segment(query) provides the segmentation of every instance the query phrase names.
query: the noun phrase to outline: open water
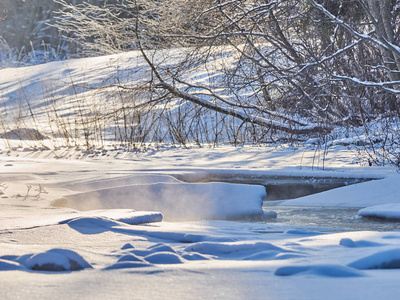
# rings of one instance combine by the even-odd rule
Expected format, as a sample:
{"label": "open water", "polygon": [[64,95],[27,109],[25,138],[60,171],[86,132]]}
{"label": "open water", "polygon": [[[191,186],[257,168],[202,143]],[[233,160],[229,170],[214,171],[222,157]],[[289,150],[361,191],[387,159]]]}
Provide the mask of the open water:
{"label": "open water", "polygon": [[390,220],[378,218],[362,218],[357,215],[357,213],[361,208],[337,207],[308,207],[288,206],[272,205],[264,201],[263,210],[272,210],[277,212],[277,219],[267,219],[265,222],[278,225],[299,226],[322,227],[327,227],[332,228],[336,231],[349,231],[353,230],[372,231],[400,231],[400,220]]}

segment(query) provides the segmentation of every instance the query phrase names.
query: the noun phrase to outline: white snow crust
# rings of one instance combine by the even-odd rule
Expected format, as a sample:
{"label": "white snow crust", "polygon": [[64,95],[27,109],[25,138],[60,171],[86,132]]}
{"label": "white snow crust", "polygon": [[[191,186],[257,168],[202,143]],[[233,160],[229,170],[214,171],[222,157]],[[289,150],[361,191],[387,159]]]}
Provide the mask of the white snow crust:
{"label": "white snow crust", "polygon": [[384,204],[389,204],[399,202],[399,187],[400,179],[398,174],[394,174],[382,179],[369,182],[360,183],[355,185],[350,185],[336,190],[331,190],[320,193],[286,201],[281,205],[294,206],[298,205],[311,206],[326,206],[349,207],[363,207],[372,206],[377,203]]}
{"label": "white snow crust", "polygon": [[364,217],[374,217],[388,219],[400,219],[400,203],[388,203],[390,204],[376,205],[372,206],[361,209],[358,213],[359,216]]}
{"label": "white snow crust", "polygon": [[[400,232],[394,229],[390,231],[367,231],[343,230],[340,223],[335,227],[317,227],[312,224],[297,226],[279,225],[280,215],[274,211],[274,205],[292,206],[345,207],[359,208],[359,216],[373,216],[387,218],[400,218],[400,175],[391,167],[368,167],[358,163],[357,151],[349,150],[347,143],[354,139],[344,137],[328,144],[328,154],[311,141],[304,146],[283,145],[196,147],[182,148],[165,145],[140,153],[125,150],[112,145],[103,145],[89,151],[76,147],[44,147],[46,140],[24,142],[0,137],[0,273],[0,299],[294,299],[397,299],[400,282]],[[140,77],[144,63],[138,61],[136,52],[120,55],[67,61],[16,69],[0,69],[0,102],[10,110],[17,110],[18,96],[23,89],[39,108],[44,102],[45,84],[54,84],[54,101],[65,101],[64,95],[70,93],[65,84],[68,78],[78,84],[102,85],[105,76],[122,71],[117,65],[131,65]],[[347,178],[380,178],[375,180],[348,186],[296,199],[273,203],[261,208],[266,189],[262,185],[214,182],[200,183],[183,181],[212,176],[229,176],[237,181],[264,176],[275,176]],[[73,110],[64,102],[63,112],[67,114]],[[34,133],[28,127],[23,133]],[[247,219],[255,215],[259,218]]]}
{"label": "white snow crust", "polygon": [[262,214],[262,200],[266,197],[265,188],[262,186],[243,185],[224,183],[201,183],[197,184],[179,183],[153,183],[155,184],[123,186],[70,195],[66,196],[68,201],[67,206],[80,210],[112,208],[132,208],[142,210],[160,211],[166,220],[192,220],[215,219],[225,219]]}

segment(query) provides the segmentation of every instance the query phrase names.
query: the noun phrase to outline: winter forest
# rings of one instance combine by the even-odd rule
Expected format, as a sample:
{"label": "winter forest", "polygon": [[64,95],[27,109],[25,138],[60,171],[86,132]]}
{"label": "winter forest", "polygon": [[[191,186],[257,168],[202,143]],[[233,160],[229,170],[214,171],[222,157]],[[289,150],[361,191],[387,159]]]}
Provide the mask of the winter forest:
{"label": "winter forest", "polygon": [[[118,138],[125,142],[150,143],[167,141],[179,144],[258,143],[301,142],[313,137],[322,143],[336,138],[338,134],[365,134],[365,144],[370,164],[390,163],[399,166],[398,142],[399,104],[398,96],[400,50],[398,46],[400,8],[396,1],[201,1],[70,1],[11,1],[3,0],[1,27],[1,55],[3,67],[35,64],[68,58],[89,57],[113,54],[134,50],[141,51],[151,71],[147,79],[139,83],[120,76],[112,76],[107,83],[108,90],[124,98],[115,111],[95,112],[126,123]],[[187,80],[200,68],[205,69],[209,80]],[[133,127],[139,117],[142,124]],[[180,52],[166,53],[177,48]]]}
{"label": "winter forest", "polygon": [[400,34],[400,1],[388,0],[0,0],[0,287],[0,299],[12,299],[29,296],[33,299],[58,298],[167,299],[396,299],[399,284],[400,238]]}

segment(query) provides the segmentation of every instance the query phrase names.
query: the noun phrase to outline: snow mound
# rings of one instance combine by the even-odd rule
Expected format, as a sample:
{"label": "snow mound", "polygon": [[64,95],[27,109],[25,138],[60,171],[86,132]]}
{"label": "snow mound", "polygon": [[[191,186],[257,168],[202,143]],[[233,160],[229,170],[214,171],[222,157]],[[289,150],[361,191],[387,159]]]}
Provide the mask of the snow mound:
{"label": "snow mound", "polygon": [[[281,254],[281,252],[280,251],[272,250],[263,251],[255,253],[245,257],[244,260],[273,260],[277,259],[279,254]],[[284,259],[282,258],[281,258],[279,259]]]}
{"label": "snow mound", "polygon": [[104,217],[118,221],[124,223],[132,225],[137,225],[147,223],[157,222],[161,222],[163,218],[162,214],[158,212],[138,211],[133,210],[129,209],[109,209],[105,210],[96,210],[85,212],[85,215],[90,216],[95,216]]}
{"label": "snow mound", "polygon": [[69,271],[73,271],[80,270],[88,268],[92,268],[90,264],[81,256],[77,253],[73,251],[64,249],[53,249],[46,252],[21,257],[22,263],[29,269],[39,271],[52,271],[56,272]]}
{"label": "snow mound", "polygon": [[68,206],[80,210],[85,210],[119,208],[132,208],[137,210],[152,211],[157,211],[161,212],[166,220],[180,220],[227,219],[238,218],[248,216],[262,215],[262,201],[266,196],[266,192],[264,186],[253,185],[222,183],[154,183],[156,184],[133,185],[116,187],[103,189],[66,196],[68,200]]}
{"label": "snow mound", "polygon": [[62,224],[66,224],[72,228],[84,234],[96,234],[105,232],[111,230],[115,226],[122,225],[117,221],[102,217],[77,217],[77,218],[66,220],[59,223]]}
{"label": "snow mound", "polygon": [[383,246],[382,244],[374,242],[361,240],[359,241],[353,241],[352,239],[346,238],[344,238],[340,240],[340,245],[346,247],[350,248],[367,247],[372,247]]}
{"label": "snow mound", "polygon": [[61,224],[67,224],[71,227],[81,232],[81,233],[90,234],[100,233],[112,229],[113,227],[127,224],[132,225],[136,225],[154,222],[161,222],[163,218],[162,214],[157,212],[148,212],[120,209],[112,209],[110,210],[97,210],[85,212],[82,216],[64,220],[58,223]]}
{"label": "snow mound", "polygon": [[135,268],[148,267],[152,266],[152,265],[146,262],[119,262],[117,263],[112,265],[105,268],[103,269],[106,270],[113,270],[131,268]]}
{"label": "snow mound", "polygon": [[121,256],[118,260],[118,262],[135,262],[133,261],[139,262],[143,262],[143,259],[142,259],[136,255],[132,254],[128,254]]}
{"label": "snow mound", "polygon": [[282,252],[286,250],[266,242],[201,242],[189,246],[185,248],[185,251],[190,252],[196,252],[204,254],[214,255],[229,254],[237,254],[245,252],[249,252],[253,253],[257,251],[271,251]]}
{"label": "snow mound", "polygon": [[5,132],[3,133],[5,134],[0,134],[0,138],[8,139],[13,140],[34,140],[32,141],[38,140],[42,140],[47,139],[47,137],[40,133],[38,130],[29,128],[20,128],[12,130]]}
{"label": "snow mound", "polygon": [[399,202],[399,174],[391,175],[383,179],[370,181],[342,187],[315,194],[310,195],[291,200],[286,200],[279,205],[288,206],[327,206],[350,207],[366,207],[376,205],[376,203],[386,204]]}
{"label": "snow mound", "polygon": [[400,203],[388,203],[390,204],[378,205],[377,205],[361,209],[358,213],[359,216],[364,217],[373,217],[391,219],[400,219]]}
{"label": "snow mound", "polygon": [[189,260],[194,260],[209,259],[202,255],[210,255],[210,257],[217,259],[233,259],[257,261],[268,260],[281,260],[300,257],[304,257],[304,254],[297,252],[298,251],[287,250],[266,242],[252,241],[242,241],[238,242],[201,242],[185,247],[185,252],[192,253],[193,257],[187,256]]}
{"label": "snow mound", "polygon": [[126,243],[122,248],[121,246],[121,250],[132,249],[135,247],[129,243]]}
{"label": "snow mound", "polygon": [[176,254],[178,253],[170,246],[162,243],[158,243],[146,249],[142,250],[135,249],[128,251],[131,253],[138,256],[146,256],[159,252],[168,252]]}
{"label": "snow mound", "polygon": [[304,275],[313,275],[331,277],[359,277],[365,275],[361,272],[353,268],[340,265],[333,265],[328,264],[324,265],[300,266],[286,266],[278,268],[275,272],[275,275],[280,276],[291,276],[299,274]]}
{"label": "snow mound", "polygon": [[177,254],[169,252],[158,252],[145,256],[144,258],[147,262],[155,264],[180,264],[184,262],[183,258],[182,258]]}
{"label": "snow mound", "polygon": [[169,252],[176,253],[176,252],[171,246],[161,243],[152,246],[148,248],[150,251],[157,252]]}
{"label": "snow mound", "polygon": [[366,257],[349,264],[348,266],[354,268],[363,270],[366,269],[400,269],[400,248],[396,248],[398,249],[385,250]]}

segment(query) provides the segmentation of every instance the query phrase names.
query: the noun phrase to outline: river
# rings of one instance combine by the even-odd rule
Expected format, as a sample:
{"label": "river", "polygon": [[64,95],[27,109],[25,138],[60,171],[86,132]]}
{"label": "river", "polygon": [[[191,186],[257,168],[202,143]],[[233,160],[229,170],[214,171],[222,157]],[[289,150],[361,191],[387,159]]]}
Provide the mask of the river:
{"label": "river", "polygon": [[264,202],[263,209],[277,212],[277,218],[269,218],[261,222],[279,225],[296,226],[327,227],[334,231],[350,231],[354,230],[371,231],[393,231],[400,230],[400,221],[377,218],[360,218],[357,214],[360,208],[338,207],[308,207],[290,206],[272,205],[268,202]]}

